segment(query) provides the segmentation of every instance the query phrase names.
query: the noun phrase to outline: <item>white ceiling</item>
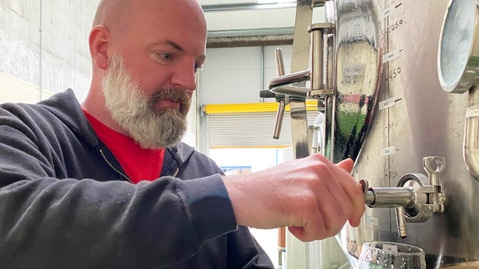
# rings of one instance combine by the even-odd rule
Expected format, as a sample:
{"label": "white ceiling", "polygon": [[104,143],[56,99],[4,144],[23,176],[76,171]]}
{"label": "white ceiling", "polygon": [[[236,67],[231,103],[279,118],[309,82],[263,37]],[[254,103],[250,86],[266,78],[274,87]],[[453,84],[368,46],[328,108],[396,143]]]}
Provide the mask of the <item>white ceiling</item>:
{"label": "white ceiling", "polygon": [[[209,31],[225,31],[240,30],[257,29],[280,28],[294,27],[295,13],[295,4],[290,3],[288,8],[272,8],[273,6],[269,4],[268,8],[250,8],[257,3],[257,0],[198,0],[202,6],[216,6],[220,8],[228,5],[239,4],[244,4],[245,8],[225,11],[211,11],[205,10],[206,17]],[[249,8],[247,4],[250,4]]]}

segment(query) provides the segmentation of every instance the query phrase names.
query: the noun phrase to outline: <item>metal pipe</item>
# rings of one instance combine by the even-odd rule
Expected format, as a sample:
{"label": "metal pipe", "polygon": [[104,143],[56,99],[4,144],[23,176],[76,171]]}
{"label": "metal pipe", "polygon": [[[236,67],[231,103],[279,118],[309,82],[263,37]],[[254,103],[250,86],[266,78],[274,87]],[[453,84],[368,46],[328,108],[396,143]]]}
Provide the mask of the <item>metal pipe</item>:
{"label": "metal pipe", "polygon": [[293,34],[289,33],[275,34],[245,33],[243,34],[239,33],[233,36],[234,32],[226,31],[228,32],[223,31],[219,32],[208,32],[207,48],[219,48],[242,47],[271,46],[293,45]]}
{"label": "metal pipe", "polygon": [[258,3],[241,3],[233,4],[211,5],[203,5],[202,8],[205,13],[212,12],[236,11],[255,10],[273,9],[296,8],[296,0],[292,0],[285,3],[266,3],[262,4]]}
{"label": "metal pipe", "polygon": [[365,195],[365,202],[369,207],[374,208],[381,208],[404,207],[412,206],[415,202],[415,194],[413,189],[409,187],[376,187],[372,188],[369,188]]}
{"label": "metal pipe", "polygon": [[271,91],[272,90],[277,87],[278,87],[295,83],[304,82],[308,81],[310,78],[310,71],[308,70],[303,70],[305,71],[301,71],[293,73],[292,73],[275,78],[271,80],[270,81],[268,87]]}

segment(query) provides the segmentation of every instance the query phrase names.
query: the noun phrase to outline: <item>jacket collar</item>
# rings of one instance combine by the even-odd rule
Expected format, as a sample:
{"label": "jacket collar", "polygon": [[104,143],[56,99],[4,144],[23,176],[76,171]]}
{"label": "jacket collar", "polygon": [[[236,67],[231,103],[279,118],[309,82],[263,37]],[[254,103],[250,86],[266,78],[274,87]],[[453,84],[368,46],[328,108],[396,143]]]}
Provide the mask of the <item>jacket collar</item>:
{"label": "jacket collar", "polygon": [[[94,148],[104,147],[86,118],[76,97],[72,89],[68,89],[65,91],[54,95],[48,99],[39,102],[39,105],[43,106],[54,114],[72,130],[76,134],[78,138],[84,140]],[[162,170],[161,175],[175,175],[185,162],[190,158],[194,151],[194,148],[182,142],[181,142],[176,145],[168,148],[165,152],[165,158]]]}

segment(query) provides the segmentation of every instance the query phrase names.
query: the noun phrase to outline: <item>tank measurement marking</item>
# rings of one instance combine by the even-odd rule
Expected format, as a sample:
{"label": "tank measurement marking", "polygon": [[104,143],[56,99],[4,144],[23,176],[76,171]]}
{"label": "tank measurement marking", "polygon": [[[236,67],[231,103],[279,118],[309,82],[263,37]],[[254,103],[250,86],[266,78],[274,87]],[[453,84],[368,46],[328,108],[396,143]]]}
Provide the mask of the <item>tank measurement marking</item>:
{"label": "tank measurement marking", "polygon": [[391,82],[395,80],[401,73],[402,71],[401,67],[394,67],[396,68],[392,68],[389,72],[388,76],[386,77],[385,81],[391,81]]}
{"label": "tank measurement marking", "polygon": [[400,56],[403,50],[402,50],[396,49],[398,50],[395,50],[383,55],[383,64],[384,64]]}
{"label": "tank measurement marking", "polygon": [[388,147],[380,149],[380,156],[388,156],[395,155],[396,151],[396,147],[394,146],[390,147]]}
{"label": "tank measurement marking", "polygon": [[386,32],[388,33],[392,33],[396,30],[401,26],[406,23],[404,19],[400,19],[398,20],[394,23],[393,23],[389,26],[387,27]]}
{"label": "tank measurement marking", "polygon": [[394,11],[402,5],[402,2],[394,5],[392,5],[383,12],[382,17],[384,19],[391,15]]}
{"label": "tank measurement marking", "polygon": [[394,106],[396,103],[397,102],[401,100],[401,98],[390,98],[383,101],[379,102],[379,110],[383,110],[390,107]]}

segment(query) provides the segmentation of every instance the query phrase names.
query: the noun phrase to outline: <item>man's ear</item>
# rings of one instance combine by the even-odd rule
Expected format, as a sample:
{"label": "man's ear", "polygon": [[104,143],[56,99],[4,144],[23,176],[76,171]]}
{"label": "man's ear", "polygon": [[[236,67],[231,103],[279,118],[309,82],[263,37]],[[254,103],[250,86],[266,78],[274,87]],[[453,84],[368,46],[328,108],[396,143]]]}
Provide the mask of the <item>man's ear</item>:
{"label": "man's ear", "polygon": [[97,25],[92,28],[90,33],[89,40],[89,47],[92,60],[94,65],[103,70],[107,69],[109,61],[108,51],[109,43],[110,31],[105,26],[101,25]]}

